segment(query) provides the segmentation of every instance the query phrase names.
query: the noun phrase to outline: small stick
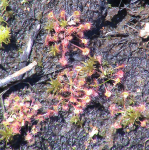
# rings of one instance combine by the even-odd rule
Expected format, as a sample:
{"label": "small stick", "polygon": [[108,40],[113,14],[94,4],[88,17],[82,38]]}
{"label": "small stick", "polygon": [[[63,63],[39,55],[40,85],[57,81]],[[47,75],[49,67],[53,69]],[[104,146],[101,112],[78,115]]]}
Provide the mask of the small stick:
{"label": "small stick", "polygon": [[[31,52],[31,51],[33,44],[34,41],[40,30],[40,24],[38,24],[35,30],[32,32],[26,47],[25,50],[24,50],[22,55],[20,59],[21,59],[21,63],[20,64],[19,69],[21,69],[26,66],[27,62],[28,59]],[[19,76],[19,80],[23,78],[23,74],[22,76]]]}
{"label": "small stick", "polygon": [[3,112],[3,119],[4,117],[5,109],[3,100],[3,96],[2,98],[3,94],[9,89],[4,90],[2,93],[0,93],[1,104]]}
{"label": "small stick", "polygon": [[8,77],[5,78],[0,80],[0,87],[1,87],[13,81],[18,80],[18,77],[29,71],[38,64],[36,63],[38,62],[34,61],[27,66],[14,73],[13,74],[8,76]]}
{"label": "small stick", "polygon": [[113,31],[106,33],[105,36],[106,37],[110,36],[115,37],[113,36],[125,37],[129,36],[129,34],[127,33],[120,32],[122,33],[118,32],[114,32]]}

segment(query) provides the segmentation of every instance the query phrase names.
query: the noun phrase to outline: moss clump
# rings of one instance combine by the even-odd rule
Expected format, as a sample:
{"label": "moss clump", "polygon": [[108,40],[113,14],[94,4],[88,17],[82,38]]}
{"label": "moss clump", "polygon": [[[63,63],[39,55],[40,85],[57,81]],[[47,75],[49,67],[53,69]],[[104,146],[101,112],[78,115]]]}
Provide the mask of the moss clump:
{"label": "moss clump", "polygon": [[4,140],[6,143],[7,146],[7,143],[11,141],[14,135],[12,131],[12,128],[8,128],[7,126],[4,126],[4,129],[0,129],[0,134],[1,136],[0,141]]}
{"label": "moss clump", "polygon": [[55,21],[51,20],[47,22],[44,28],[46,30],[49,32],[53,30],[54,28],[54,22]]}
{"label": "moss clump", "polygon": [[122,120],[122,124],[124,127],[124,128],[131,124],[136,124],[137,126],[137,122],[141,121],[139,119],[142,115],[140,111],[135,109],[134,108],[130,106],[130,107],[127,108],[125,112],[124,110],[122,113],[123,115]]}
{"label": "moss clump", "polygon": [[10,42],[10,28],[6,27],[8,26],[5,27],[1,25],[0,26],[0,48],[2,45],[2,43],[7,44]]}
{"label": "moss clump", "polygon": [[2,18],[4,17],[0,16],[0,25],[3,23],[7,24],[7,22]]}
{"label": "moss clump", "polygon": [[82,75],[87,76],[89,75],[90,76],[95,72],[96,68],[96,63],[99,61],[95,58],[90,56],[88,60],[86,61],[88,62],[82,62],[84,65],[84,67],[82,67],[81,72]]}
{"label": "moss clump", "polygon": [[53,80],[51,77],[51,83],[50,81],[51,86],[49,87],[48,88],[47,92],[50,93],[57,94],[60,90],[61,86],[62,88],[61,82],[57,79]]}
{"label": "moss clump", "polygon": [[7,0],[1,0],[0,6],[1,8],[1,10],[6,11],[6,9],[9,5],[9,1]]}
{"label": "moss clump", "polygon": [[68,24],[66,20],[61,20],[60,22],[60,26],[65,28]]}
{"label": "moss clump", "polygon": [[73,116],[70,120],[71,123],[76,125],[82,127],[83,123],[83,120],[80,120],[79,116],[78,115],[74,115],[76,116]]}

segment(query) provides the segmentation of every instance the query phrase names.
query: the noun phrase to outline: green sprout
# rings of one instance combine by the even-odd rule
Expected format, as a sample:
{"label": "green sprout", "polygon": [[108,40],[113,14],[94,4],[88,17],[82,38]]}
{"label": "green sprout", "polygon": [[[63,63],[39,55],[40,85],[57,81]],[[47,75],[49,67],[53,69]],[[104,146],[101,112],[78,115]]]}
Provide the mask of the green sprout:
{"label": "green sprout", "polygon": [[60,91],[60,89],[62,86],[62,85],[59,81],[58,79],[52,80],[54,79],[50,78],[51,80],[51,82],[48,82],[52,85],[49,87],[48,88],[47,92],[50,93],[56,94],[56,93]]}
{"label": "green sprout", "polygon": [[0,6],[4,12],[5,10],[6,12],[6,9],[9,5],[9,1],[7,0],[1,0]]}
{"label": "green sprout", "polygon": [[46,30],[48,30],[48,32],[52,31],[54,28],[54,22],[51,20],[47,22],[44,28]]}
{"label": "green sprout", "polygon": [[102,61],[102,66],[105,67],[109,67],[109,63],[105,60]]}
{"label": "green sprout", "polygon": [[17,50],[19,51],[17,52],[22,54],[23,52],[24,51],[20,48]]}
{"label": "green sprout", "polygon": [[1,136],[0,141],[1,141],[5,140],[6,144],[6,146],[8,142],[12,140],[12,138],[14,135],[12,129],[13,128],[9,128],[6,126],[4,126],[4,129],[0,129],[0,134]]}
{"label": "green sprout", "polygon": [[50,48],[50,54],[51,52],[53,56],[56,56],[59,52],[59,48],[56,43],[53,47],[53,44]]}
{"label": "green sprout", "polygon": [[2,24],[2,22],[6,23],[7,25],[7,22],[2,18],[4,17],[0,16],[0,24]]}
{"label": "green sprout", "polygon": [[83,120],[80,120],[79,116],[77,115],[73,116],[72,117],[70,120],[71,123],[76,125],[82,127],[83,124]]}
{"label": "green sprout", "polygon": [[8,44],[10,41],[10,28],[6,27],[8,26],[5,27],[1,25],[0,26],[0,46],[2,46],[2,43]]}
{"label": "green sprout", "polygon": [[30,2],[27,0],[22,0],[21,3],[21,4],[25,4]]}
{"label": "green sprout", "polygon": [[88,75],[92,75],[95,69],[96,69],[95,66],[95,65],[97,61],[97,59],[95,59],[95,58],[90,56],[88,60],[86,61],[88,62],[81,62],[84,64],[84,68],[83,66],[81,71],[84,72],[82,73]]}
{"label": "green sprout", "polygon": [[65,28],[67,25],[67,21],[65,20],[60,20],[60,26]]}
{"label": "green sprout", "polygon": [[111,76],[114,72],[113,68],[109,68],[111,67],[104,69],[104,73],[103,71],[104,76],[109,77],[107,76]]}
{"label": "green sprout", "polygon": [[126,127],[131,124],[136,124],[136,126],[138,121],[139,123],[139,118],[142,116],[140,112],[141,111],[136,110],[132,107],[131,106],[127,108],[126,111],[122,111],[121,114],[122,112],[122,124],[125,128]]}

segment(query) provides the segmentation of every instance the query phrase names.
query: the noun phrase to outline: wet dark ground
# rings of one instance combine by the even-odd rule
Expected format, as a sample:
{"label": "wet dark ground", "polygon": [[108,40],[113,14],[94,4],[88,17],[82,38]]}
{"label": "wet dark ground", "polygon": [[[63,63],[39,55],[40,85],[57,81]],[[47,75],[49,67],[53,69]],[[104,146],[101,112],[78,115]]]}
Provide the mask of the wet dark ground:
{"label": "wet dark ground", "polygon": [[[138,36],[142,22],[148,22],[149,11],[149,4],[145,1],[130,0],[126,1],[108,1],[108,2],[100,0],[62,0],[32,0],[25,4],[21,4],[21,1],[10,0],[9,7],[15,14],[10,18],[6,18],[9,26],[11,29],[11,43],[0,50],[0,58],[1,62],[0,67],[0,77],[1,79],[17,71],[20,61],[20,54],[19,50],[25,48],[30,34],[40,22],[41,26],[41,30],[34,42],[29,62],[35,60],[38,62],[38,66],[24,77],[24,81],[16,85],[11,87],[4,96],[12,92],[12,91],[23,95],[28,87],[35,95],[36,99],[42,103],[45,110],[49,104],[49,108],[52,104],[52,102],[48,102],[47,86],[45,83],[50,77],[55,75],[62,67],[58,64],[58,59],[50,56],[48,51],[44,44],[47,33],[44,29],[45,24],[47,20],[47,13],[53,10],[55,14],[57,14],[64,9],[70,16],[74,10],[80,10],[81,12],[82,21],[86,22],[90,21],[93,25],[92,30],[87,33],[86,37],[91,40],[89,46],[91,50],[91,55],[100,55],[114,67],[118,65],[125,64],[124,73],[124,77],[122,81],[123,89],[118,89],[119,92],[128,91],[135,95],[135,100],[134,105],[145,104],[148,110],[149,96],[149,55],[148,40],[144,40]],[[72,149],[81,150],[87,149],[100,150],[142,150],[149,149],[149,128],[135,127],[128,133],[126,129],[113,132],[111,126],[115,121],[116,117],[111,117],[110,113],[108,109],[114,97],[108,99],[103,96],[103,89],[101,88],[98,97],[93,99],[91,103],[79,117],[84,121],[82,128],[70,123],[70,120],[73,115],[71,111],[66,112],[60,111],[58,116],[50,118],[41,124],[41,132],[36,137],[36,141],[34,145],[30,146],[22,142],[17,145],[19,147],[13,146],[14,149],[29,150],[33,149],[36,150],[40,149],[45,150],[74,150]],[[73,53],[73,55],[68,55],[70,65],[84,60],[78,53]],[[93,139],[89,140],[89,132],[91,132],[94,125],[99,129],[99,136],[95,136]],[[2,91],[8,88],[6,86],[0,90]],[[140,89],[141,92],[138,94],[136,89]],[[3,144],[1,142],[1,149],[4,149]],[[28,85],[29,82],[31,86]]]}

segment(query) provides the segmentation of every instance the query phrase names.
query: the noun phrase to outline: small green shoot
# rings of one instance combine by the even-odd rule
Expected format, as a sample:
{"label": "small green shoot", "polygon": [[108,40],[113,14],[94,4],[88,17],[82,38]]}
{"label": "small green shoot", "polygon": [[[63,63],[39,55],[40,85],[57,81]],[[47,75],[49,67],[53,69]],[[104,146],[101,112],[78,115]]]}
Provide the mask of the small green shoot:
{"label": "small green shoot", "polygon": [[80,120],[79,116],[77,115],[73,116],[72,117],[70,120],[71,123],[76,125],[82,127],[83,124],[83,120]]}
{"label": "small green shoot", "polygon": [[53,46],[54,45],[50,46],[50,54],[51,52],[53,56],[56,56],[59,52],[59,48],[56,44]]}
{"label": "small green shoot", "polygon": [[104,76],[109,77],[107,76],[111,76],[114,72],[113,68],[108,68],[104,69],[104,73],[103,71]]}
{"label": "small green shoot", "polygon": [[0,141],[4,140],[6,143],[7,146],[7,143],[11,141],[13,136],[14,136],[12,129],[13,128],[9,128],[6,126],[4,126],[4,129],[0,129],[0,134],[1,136]]}
{"label": "small green shoot", "polygon": [[110,4],[108,4],[108,8],[112,8],[112,5]]}
{"label": "small green shoot", "polygon": [[22,54],[23,52],[24,51],[20,48],[17,50],[19,51],[17,52]]}
{"label": "small green shoot", "polygon": [[9,5],[9,1],[7,0],[1,0],[0,6],[2,11],[6,11],[6,9]]}
{"label": "small green shoot", "polygon": [[124,128],[131,124],[136,124],[136,126],[138,121],[139,123],[139,118],[141,117],[141,113],[137,110],[136,110],[132,107],[131,106],[127,108],[126,111],[122,111],[122,124],[124,127]]}
{"label": "small green shoot", "polygon": [[24,4],[26,4],[30,2],[27,0],[22,0],[21,2],[22,6]]}
{"label": "small green shoot", "polygon": [[48,88],[47,92],[50,93],[56,94],[57,93],[61,90],[60,89],[62,86],[58,79],[52,80],[54,79],[50,78],[51,80],[51,82],[48,82],[52,85],[49,87]]}
{"label": "small green shoot", "polygon": [[7,25],[7,22],[2,18],[4,17],[0,16],[0,24],[2,24],[2,22],[6,23]]}
{"label": "small green shoot", "polygon": [[76,146],[74,146],[73,145],[72,150],[76,150]]}
{"label": "small green shoot", "polygon": [[7,26],[5,27],[1,25],[0,26],[0,46],[2,46],[2,43],[8,44],[10,41],[10,30]]}
{"label": "small green shoot", "polygon": [[54,21],[51,20],[47,22],[44,28],[46,30],[49,32],[53,30],[54,28]]}
{"label": "small green shoot", "polygon": [[82,73],[90,76],[94,73],[95,68],[96,70],[95,65],[97,61],[97,59],[95,59],[95,58],[90,56],[88,60],[86,61],[88,62],[81,62],[84,64],[84,68],[83,66],[81,71],[84,72]]}
{"label": "small green shoot", "polygon": [[67,21],[65,20],[60,20],[60,26],[65,28],[67,25]]}

